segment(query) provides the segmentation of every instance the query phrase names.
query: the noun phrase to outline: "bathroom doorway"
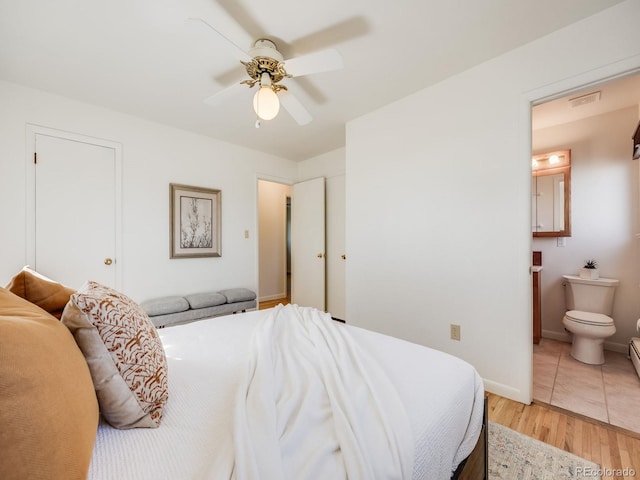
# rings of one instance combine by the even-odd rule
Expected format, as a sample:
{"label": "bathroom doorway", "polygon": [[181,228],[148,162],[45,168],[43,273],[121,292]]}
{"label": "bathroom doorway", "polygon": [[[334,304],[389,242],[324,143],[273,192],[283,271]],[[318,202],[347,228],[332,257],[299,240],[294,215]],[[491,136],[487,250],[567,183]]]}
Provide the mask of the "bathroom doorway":
{"label": "bathroom doorway", "polygon": [[273,306],[279,303],[288,303],[290,298],[290,258],[291,252],[290,231],[291,185],[268,180],[258,179],[258,252],[259,300],[261,308],[265,306]]}
{"label": "bathroom doorway", "polygon": [[[631,408],[640,396],[640,380],[626,354],[630,337],[637,336],[636,325],[640,312],[637,288],[640,283],[640,262],[639,179],[638,162],[632,160],[633,145],[631,139],[640,119],[640,74],[636,74],[600,82],[532,107],[532,154],[571,149],[571,237],[537,237],[532,239],[532,250],[542,252],[541,291],[541,342],[533,348],[533,401],[549,404],[640,433],[640,422]],[[570,355],[571,337],[564,329],[562,319],[565,309],[562,274],[576,274],[586,259],[598,260],[601,276],[620,279],[614,302],[613,316],[617,332],[605,341],[605,364],[601,366],[587,365],[574,360]]]}

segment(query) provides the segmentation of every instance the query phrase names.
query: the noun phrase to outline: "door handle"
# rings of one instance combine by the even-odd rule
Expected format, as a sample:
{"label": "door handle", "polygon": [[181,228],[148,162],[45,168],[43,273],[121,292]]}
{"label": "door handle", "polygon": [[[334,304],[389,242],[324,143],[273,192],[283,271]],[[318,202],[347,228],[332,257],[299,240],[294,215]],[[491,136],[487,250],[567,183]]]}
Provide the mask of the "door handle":
{"label": "door handle", "polygon": [[113,262],[114,261],[110,258],[105,258],[104,260],[104,264],[108,266],[112,264]]}
{"label": "door handle", "polygon": [[341,257],[341,259],[346,260],[346,254],[342,254]]}

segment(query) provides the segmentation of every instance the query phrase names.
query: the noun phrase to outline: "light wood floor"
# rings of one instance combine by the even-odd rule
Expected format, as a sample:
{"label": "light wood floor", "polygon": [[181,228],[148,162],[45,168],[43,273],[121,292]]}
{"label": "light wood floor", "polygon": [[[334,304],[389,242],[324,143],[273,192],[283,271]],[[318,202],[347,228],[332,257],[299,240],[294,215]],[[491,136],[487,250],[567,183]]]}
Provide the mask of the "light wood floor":
{"label": "light wood floor", "polygon": [[538,404],[526,405],[492,394],[488,394],[488,411],[490,420],[601,465],[603,469],[611,471],[602,479],[640,479],[640,436],[624,430],[552,407]]}
{"label": "light wood floor", "polygon": [[290,303],[290,297],[285,297],[287,298],[283,298],[266,301],[260,301],[259,304],[259,310],[261,310],[271,308],[276,306],[281,303],[284,305]]}
{"label": "light wood floor", "polygon": [[[554,407],[540,404],[525,405],[494,394],[488,394],[488,412],[490,420],[601,465],[607,475],[603,475],[603,479],[625,480],[629,479],[640,480],[640,435]],[[259,309],[271,308],[281,303],[290,303],[290,298],[260,302]]]}

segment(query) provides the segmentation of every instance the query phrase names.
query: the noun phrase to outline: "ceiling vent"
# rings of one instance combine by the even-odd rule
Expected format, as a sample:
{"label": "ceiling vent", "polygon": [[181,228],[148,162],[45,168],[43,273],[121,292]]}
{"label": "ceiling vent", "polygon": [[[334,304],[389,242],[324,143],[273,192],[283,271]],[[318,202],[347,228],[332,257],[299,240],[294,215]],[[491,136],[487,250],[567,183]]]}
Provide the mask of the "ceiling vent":
{"label": "ceiling vent", "polygon": [[578,107],[589,104],[598,102],[601,98],[601,91],[597,91],[591,93],[569,99],[569,103],[572,108]]}

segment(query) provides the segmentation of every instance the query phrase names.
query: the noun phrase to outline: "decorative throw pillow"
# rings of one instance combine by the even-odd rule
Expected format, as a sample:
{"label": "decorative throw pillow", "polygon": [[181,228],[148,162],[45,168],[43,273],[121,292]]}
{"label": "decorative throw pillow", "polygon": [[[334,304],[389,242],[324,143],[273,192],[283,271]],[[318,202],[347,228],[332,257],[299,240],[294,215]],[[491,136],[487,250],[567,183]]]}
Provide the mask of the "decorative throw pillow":
{"label": "decorative throw pillow", "polygon": [[139,306],[125,295],[98,283],[89,281],[73,294],[62,316],[62,322],[70,329],[87,360],[103,417],[114,427],[123,429],[139,427],[158,427],[161,421],[163,407],[168,399],[167,376],[167,364],[163,346],[149,317]]}
{"label": "decorative throw pillow", "polygon": [[5,480],[42,479],[63,479],[83,480],[87,478],[99,419],[97,400],[87,363],[68,329],[52,316],[37,306],[0,287],[0,478]]}
{"label": "decorative throw pillow", "polygon": [[60,320],[64,308],[74,290],[50,279],[26,266],[12,278],[6,287],[9,291],[37,305]]}

